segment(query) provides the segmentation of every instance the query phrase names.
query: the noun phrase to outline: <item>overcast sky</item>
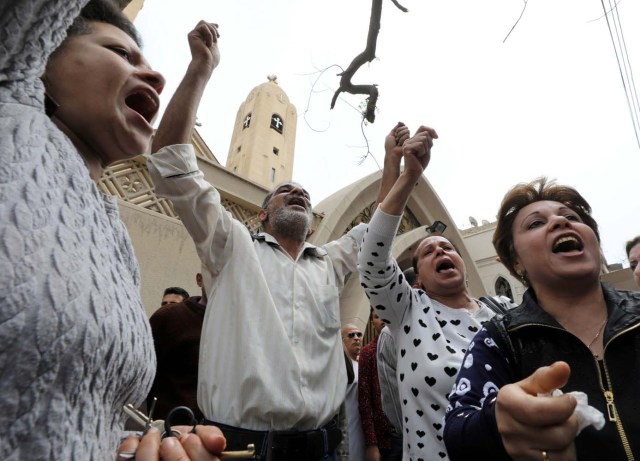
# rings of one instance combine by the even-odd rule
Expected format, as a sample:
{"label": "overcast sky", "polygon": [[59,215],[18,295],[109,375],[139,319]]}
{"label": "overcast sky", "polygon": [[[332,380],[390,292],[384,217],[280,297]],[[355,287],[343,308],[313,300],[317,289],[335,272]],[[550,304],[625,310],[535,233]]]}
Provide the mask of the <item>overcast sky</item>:
{"label": "overcast sky", "polygon": [[[604,252],[609,263],[626,262],[624,241],[640,233],[640,201],[635,194],[640,177],[640,153],[601,3],[596,0],[531,0],[515,29],[504,44],[503,40],[522,12],[522,0],[401,0],[409,12],[403,13],[384,0],[376,60],[359,71],[352,82],[380,85],[376,123],[363,127],[373,154],[382,164],[384,135],[401,119],[414,131],[421,123],[434,127],[439,134],[426,175],[460,229],[470,227],[469,217],[493,222],[502,197],[512,185],[544,175],[577,188],[587,199],[600,226]],[[144,53],[153,66],[166,76],[168,83],[162,98],[165,105],[181,78],[190,58],[186,35],[201,18],[220,24],[222,61],[211,80],[198,116],[201,136],[224,166],[237,110],[252,88],[266,81],[267,74],[274,74],[299,113],[293,178],[308,188],[314,204],[378,168],[372,158],[357,164],[366,151],[358,106],[365,96],[343,96],[332,111],[328,107],[338,83],[337,73],[365,48],[371,1],[231,0],[147,0],[136,21],[145,41]],[[640,78],[640,7],[637,1],[621,0],[618,6],[631,67]]]}

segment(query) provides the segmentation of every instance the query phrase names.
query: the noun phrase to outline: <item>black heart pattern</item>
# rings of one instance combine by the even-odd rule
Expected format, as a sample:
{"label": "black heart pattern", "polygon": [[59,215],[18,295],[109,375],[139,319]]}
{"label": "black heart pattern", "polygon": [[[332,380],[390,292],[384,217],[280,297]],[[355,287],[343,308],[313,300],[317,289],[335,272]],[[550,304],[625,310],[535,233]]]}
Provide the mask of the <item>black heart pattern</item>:
{"label": "black heart pattern", "polygon": [[457,368],[453,367],[445,367],[444,370],[447,375],[451,377],[453,377],[457,372]]}

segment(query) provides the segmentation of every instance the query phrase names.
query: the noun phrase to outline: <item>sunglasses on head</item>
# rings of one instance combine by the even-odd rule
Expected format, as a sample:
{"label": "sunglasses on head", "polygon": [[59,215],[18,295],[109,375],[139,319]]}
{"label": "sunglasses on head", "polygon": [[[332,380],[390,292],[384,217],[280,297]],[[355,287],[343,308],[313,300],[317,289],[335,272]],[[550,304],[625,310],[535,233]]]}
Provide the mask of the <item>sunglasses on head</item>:
{"label": "sunglasses on head", "polygon": [[363,334],[362,332],[349,332],[347,336],[352,339],[355,337],[360,338],[362,338]]}

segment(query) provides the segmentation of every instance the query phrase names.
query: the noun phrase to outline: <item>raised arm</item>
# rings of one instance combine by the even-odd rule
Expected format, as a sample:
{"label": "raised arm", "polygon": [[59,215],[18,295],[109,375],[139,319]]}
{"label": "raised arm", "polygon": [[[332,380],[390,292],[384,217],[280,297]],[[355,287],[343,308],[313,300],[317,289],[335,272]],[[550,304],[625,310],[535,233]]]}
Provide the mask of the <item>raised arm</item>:
{"label": "raised arm", "polygon": [[201,99],[212,72],[217,66],[220,60],[220,54],[218,46],[218,25],[201,20],[188,35],[188,40],[192,58],[185,75],[171,99],[162,118],[152,144],[152,152],[156,152],[163,147],[175,144],[190,144],[192,133]]}
{"label": "raised arm", "polygon": [[170,200],[195,243],[201,262],[211,271],[216,271],[214,264],[223,264],[232,251],[231,246],[227,245],[233,218],[222,206],[219,194],[214,187],[204,179],[204,174],[200,171],[193,147],[190,143],[196,115],[204,89],[213,70],[219,62],[218,38],[217,25],[200,21],[188,35],[192,58],[182,81],[173,96],[163,116],[152,145],[152,154],[148,159],[148,166],[157,194]]}
{"label": "raised arm", "polygon": [[395,331],[401,324],[404,313],[412,303],[411,286],[405,281],[401,270],[391,254],[391,247],[406,203],[415,183],[428,163],[433,140],[437,135],[433,129],[421,126],[413,137],[406,139],[403,143],[402,150],[405,163],[405,167],[372,217],[363,241],[361,250],[358,255],[358,267],[362,284],[372,306],[391,329]]}
{"label": "raised arm", "polygon": [[50,55],[62,42],[66,35],[66,31],[88,0],[1,0],[0,5],[0,59],[0,86],[1,102],[17,101],[24,104],[41,105],[43,87],[40,79],[44,72],[47,61]]}
{"label": "raised arm", "polygon": [[388,214],[397,216],[402,214],[414,185],[424,171],[430,160],[430,153],[433,142],[438,136],[435,130],[429,127],[421,126],[416,132],[414,136],[405,140],[402,145],[402,152],[404,159],[404,168],[393,185],[380,204],[380,209]]}
{"label": "raised arm", "polygon": [[400,175],[400,166],[403,154],[402,151],[402,145],[410,136],[410,131],[403,122],[398,122],[385,138],[384,144],[385,154],[383,172],[377,202],[380,203],[386,196]]}

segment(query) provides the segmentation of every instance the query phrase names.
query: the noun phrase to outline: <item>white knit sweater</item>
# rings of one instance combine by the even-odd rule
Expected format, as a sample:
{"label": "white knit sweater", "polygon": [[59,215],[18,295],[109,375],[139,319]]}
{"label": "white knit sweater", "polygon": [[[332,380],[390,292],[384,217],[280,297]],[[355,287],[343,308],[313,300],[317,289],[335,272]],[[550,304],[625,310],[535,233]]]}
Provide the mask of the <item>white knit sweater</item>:
{"label": "white knit sweater", "polygon": [[0,460],[114,460],[124,420],[122,407],[126,402],[140,403],[149,389],[155,372],[155,359],[150,329],[140,299],[137,263],[126,230],[119,218],[116,202],[99,193],[77,151],[68,139],[45,115],[43,107],[43,87],[39,78],[49,55],[60,43],[68,26],[87,0],[0,0],[0,428]]}

